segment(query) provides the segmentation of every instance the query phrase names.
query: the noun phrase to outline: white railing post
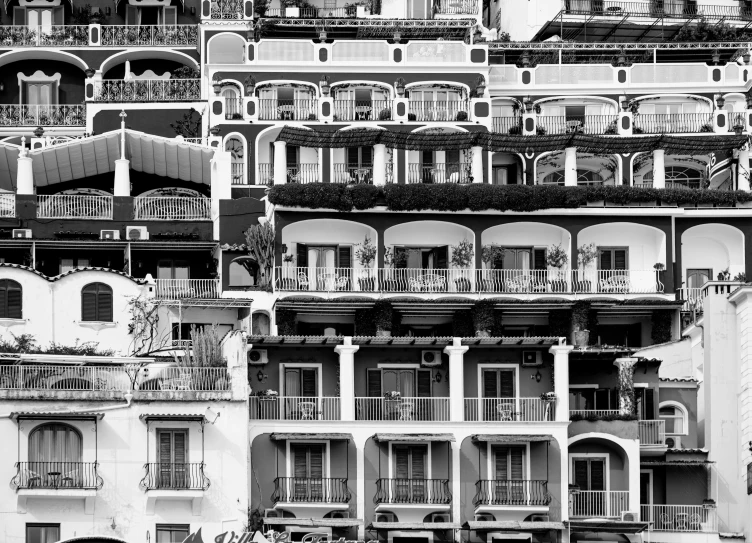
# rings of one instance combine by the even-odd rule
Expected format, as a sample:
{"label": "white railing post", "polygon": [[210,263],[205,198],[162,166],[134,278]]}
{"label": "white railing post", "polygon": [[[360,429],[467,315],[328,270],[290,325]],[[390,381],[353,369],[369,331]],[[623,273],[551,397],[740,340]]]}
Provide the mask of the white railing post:
{"label": "white railing post", "polygon": [[569,354],[575,347],[568,345],[552,346],[548,351],[554,355],[554,390],[556,397],[556,416],[555,420],[558,422],[565,422],[569,421]]}
{"label": "white railing post", "polygon": [[444,348],[444,353],[449,356],[449,375],[451,378],[452,387],[450,387],[450,420],[454,422],[459,422],[464,420],[464,371],[463,367],[464,361],[464,354],[469,350],[469,346],[463,346],[460,338],[453,338],[453,344]]}
{"label": "white railing post", "polygon": [[354,354],[359,350],[359,346],[352,344],[352,337],[345,337],[342,345],[337,345],[334,350],[339,355],[340,373],[340,397],[342,398],[340,408],[341,421],[355,421],[354,364]]}

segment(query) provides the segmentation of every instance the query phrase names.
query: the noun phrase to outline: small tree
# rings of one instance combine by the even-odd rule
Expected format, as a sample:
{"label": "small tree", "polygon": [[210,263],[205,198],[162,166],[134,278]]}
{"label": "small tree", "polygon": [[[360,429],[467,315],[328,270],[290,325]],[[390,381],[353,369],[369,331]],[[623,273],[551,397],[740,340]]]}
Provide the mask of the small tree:
{"label": "small tree", "polygon": [[472,262],[474,255],[474,248],[473,243],[464,238],[458,245],[452,247],[450,262],[454,266],[458,268],[468,268]]}
{"label": "small tree", "polygon": [[170,127],[175,131],[175,134],[188,138],[197,138],[201,136],[200,132],[202,121],[201,115],[194,109],[192,107],[191,110],[183,115],[183,118],[178,120],[174,123],[170,123]]}
{"label": "small tree", "polygon": [[363,243],[357,245],[357,248],[355,254],[361,266],[368,268],[372,265],[376,257],[377,249],[375,245],[371,241],[370,237],[367,234],[364,239]]}
{"label": "small tree", "polygon": [[[274,259],[274,249],[275,233],[269,222],[264,224],[252,225],[245,231],[246,244],[248,248],[250,256],[254,258],[258,264],[260,277],[258,282],[262,286],[267,286],[271,283]],[[250,262],[244,263],[249,274],[253,275]]]}

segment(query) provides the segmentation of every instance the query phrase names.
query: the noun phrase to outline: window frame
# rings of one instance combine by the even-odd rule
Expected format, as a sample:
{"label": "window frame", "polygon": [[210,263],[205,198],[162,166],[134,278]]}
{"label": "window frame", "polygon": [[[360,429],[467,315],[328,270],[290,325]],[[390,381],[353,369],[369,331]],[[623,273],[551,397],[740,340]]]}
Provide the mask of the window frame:
{"label": "window frame", "polygon": [[[6,319],[23,320],[23,286],[18,282],[9,278],[4,278],[0,280],[0,291],[5,291],[3,304],[0,308],[0,319]],[[11,290],[20,292],[20,313],[17,317],[10,315],[9,306],[9,298],[8,294]],[[15,286],[16,284],[17,288],[10,288]]]}
{"label": "window frame", "polygon": [[61,523],[40,523],[37,522],[33,523],[25,523],[25,537],[24,541],[27,543],[31,541],[29,537],[29,528],[56,528],[58,532],[57,539],[59,542],[61,535],[60,536],[61,527]]}
{"label": "window frame", "polygon": [[[681,418],[682,420],[682,432],[665,432],[665,436],[684,436],[688,435],[688,412],[685,406],[677,401],[667,400],[659,403],[658,408],[658,420],[674,419]],[[681,413],[681,417],[678,416],[668,417],[661,415],[661,409],[669,407],[673,407]]]}
{"label": "window frame", "polygon": [[[523,449],[523,479],[519,480],[524,481],[531,480],[531,461],[530,442],[521,442],[497,443],[487,442],[487,449],[486,453],[487,463],[487,479],[493,481],[503,481],[500,479],[496,479],[496,474],[495,465],[498,448],[503,447],[511,448],[515,447]],[[508,450],[507,460],[508,464],[507,472],[510,473],[510,459]],[[508,478],[506,481],[512,481],[517,480]]]}
{"label": "window frame", "polygon": [[[93,282],[85,285],[81,288],[81,322],[91,322],[114,323],[114,292],[112,287],[102,282]],[[97,318],[90,320],[84,318],[84,296],[86,289],[93,286],[97,286],[98,287],[97,291],[93,293],[95,297],[94,307],[95,317]],[[100,315],[99,306],[99,297],[103,293],[100,289],[99,291],[100,285],[108,291],[110,296],[110,320],[105,320],[101,319],[102,315]]]}
{"label": "window frame", "polygon": [[39,432],[43,432],[46,430],[51,430],[53,434],[49,439],[56,439],[55,434],[56,427],[61,427],[70,432],[78,437],[78,461],[83,463],[84,449],[83,434],[79,429],[67,423],[54,421],[44,422],[34,427],[29,433],[27,440],[27,455],[26,453],[27,462],[58,462],[73,463],[73,460],[54,460],[50,459],[44,460],[31,460],[32,450],[32,437]]}
{"label": "window frame", "polygon": [[159,530],[168,530],[171,536],[174,531],[187,531],[189,536],[191,533],[190,524],[183,524],[167,523],[162,524],[155,524],[155,541],[159,540]]}
{"label": "window frame", "polygon": [[[604,491],[610,491],[610,453],[569,453],[569,484],[574,484],[575,470],[574,466],[575,460],[583,460],[604,459],[604,483],[605,488]],[[590,480],[590,472],[588,476]],[[588,489],[580,489],[583,490],[590,490]]]}
{"label": "window frame", "polygon": [[331,478],[331,444],[330,440],[288,440],[286,443],[286,468],[287,476],[294,478],[295,474],[294,446],[299,445],[305,446],[314,445],[322,445],[322,479]]}

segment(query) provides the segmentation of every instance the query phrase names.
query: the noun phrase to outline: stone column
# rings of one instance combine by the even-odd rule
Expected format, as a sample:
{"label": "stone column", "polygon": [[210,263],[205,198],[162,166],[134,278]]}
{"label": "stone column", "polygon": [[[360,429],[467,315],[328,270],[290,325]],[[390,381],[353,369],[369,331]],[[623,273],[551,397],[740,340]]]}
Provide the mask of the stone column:
{"label": "stone column", "polygon": [[472,156],[471,172],[473,179],[473,183],[485,183],[483,168],[483,148],[479,146],[475,146],[471,148]]}
{"label": "stone column", "polygon": [[335,352],[339,355],[340,371],[340,417],[342,421],[354,421],[355,417],[354,400],[355,400],[354,387],[354,354],[359,350],[359,346],[352,345],[352,337],[345,337],[343,344],[335,347]]}
{"label": "stone column", "polygon": [[653,188],[665,188],[665,151],[662,149],[655,149],[653,152]]}
{"label": "stone column", "polygon": [[33,195],[34,193],[33,163],[32,158],[28,156],[25,146],[25,142],[22,142],[23,147],[19,154],[17,161],[17,178],[16,193],[19,195]]}
{"label": "stone column", "polygon": [[460,338],[454,338],[451,346],[445,347],[443,352],[449,356],[450,395],[450,420],[453,422],[460,422],[464,420],[464,377],[463,366],[464,354],[469,350],[469,346],[462,346]]}
{"label": "stone column", "polygon": [[129,197],[131,194],[131,190],[129,174],[129,160],[123,158],[115,160],[114,192],[114,196],[120,196]]}
{"label": "stone column", "polygon": [[373,169],[373,184],[377,186],[381,186],[386,184],[386,146],[383,144],[374,144]]}
{"label": "stone column", "polygon": [[576,147],[570,147],[565,149],[565,158],[564,169],[565,173],[564,182],[565,186],[577,186],[577,156],[576,158],[577,151]]}
{"label": "stone column", "polygon": [[556,399],[555,410],[556,414],[555,421],[560,422],[569,422],[569,353],[575,348],[570,345],[556,345],[549,348],[549,352],[554,355],[554,391],[556,395]]}
{"label": "stone column", "polygon": [[619,397],[619,407],[622,415],[627,415],[634,414],[635,410],[634,377],[634,367],[638,358],[617,358],[613,363],[618,369]]}
{"label": "stone column", "polygon": [[737,185],[738,190],[750,191],[752,188],[752,184],[750,181],[750,169],[749,165],[750,155],[748,145],[745,145],[739,152],[738,159],[737,180],[738,178]]}
{"label": "stone column", "polygon": [[274,161],[273,165],[274,171],[274,185],[286,184],[287,180],[287,155],[286,142],[282,141],[274,141]]}
{"label": "stone column", "polygon": [[[357,473],[356,488],[356,518],[361,519],[365,519],[365,506],[366,502],[365,491],[366,484],[365,483],[365,446],[367,438],[363,439],[357,433],[354,439],[354,443],[356,450],[356,469]],[[357,541],[364,541],[365,537],[364,529],[365,527],[362,523],[358,525],[358,532]]]}
{"label": "stone column", "polygon": [[[460,519],[462,511],[462,501],[459,497],[461,493],[462,484],[461,477],[461,467],[460,465],[462,440],[451,442],[451,464],[452,468],[451,477],[451,492],[454,497],[451,502],[452,519]],[[460,530],[453,530],[456,543],[460,543],[461,539]]]}

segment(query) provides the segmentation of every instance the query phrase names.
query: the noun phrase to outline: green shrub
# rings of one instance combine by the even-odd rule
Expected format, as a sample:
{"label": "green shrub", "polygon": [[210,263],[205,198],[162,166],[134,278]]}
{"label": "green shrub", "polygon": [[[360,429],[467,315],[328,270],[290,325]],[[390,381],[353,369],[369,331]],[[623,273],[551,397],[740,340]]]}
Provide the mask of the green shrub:
{"label": "green shrub", "polygon": [[671,333],[672,315],[673,311],[669,310],[653,310],[652,315],[652,325],[651,338],[654,344],[659,344],[671,341]]}
{"label": "green shrub", "polygon": [[291,310],[276,310],[277,334],[280,336],[296,335],[296,314]]}

